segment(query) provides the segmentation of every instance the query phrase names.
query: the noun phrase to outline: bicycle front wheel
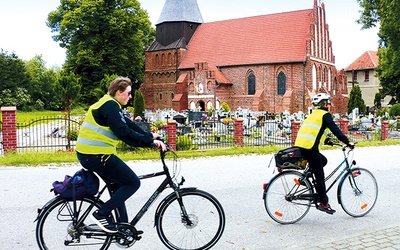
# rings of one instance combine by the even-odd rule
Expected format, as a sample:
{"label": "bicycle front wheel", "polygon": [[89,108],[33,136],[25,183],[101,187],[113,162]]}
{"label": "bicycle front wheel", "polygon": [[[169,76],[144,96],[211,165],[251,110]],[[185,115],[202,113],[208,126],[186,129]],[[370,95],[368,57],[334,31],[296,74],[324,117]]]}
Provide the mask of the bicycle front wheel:
{"label": "bicycle front wheel", "polygon": [[377,182],[373,174],[369,170],[362,168],[354,168],[341,179],[341,181],[338,186],[338,200],[341,206],[345,212],[351,216],[356,217],[361,217],[367,214],[371,211],[375,204],[377,200],[378,192],[378,187]]}
{"label": "bicycle front wheel", "polygon": [[[181,194],[183,205],[181,208],[175,192],[167,197],[159,207],[156,217],[156,224],[157,232],[164,245],[171,249],[209,249],[216,244],[222,235],[225,227],[225,215],[222,206],[216,198],[207,192],[195,189],[182,189]],[[183,215],[187,214],[188,218]]]}
{"label": "bicycle front wheel", "polygon": [[78,215],[77,214],[78,223],[82,222],[79,227],[75,227],[73,221],[73,202],[57,197],[43,208],[37,222],[36,231],[36,237],[39,248],[43,250],[66,249],[106,249],[111,245],[112,236],[109,236],[92,223],[88,215],[99,208],[101,204],[91,199],[85,199],[76,201],[77,205]]}
{"label": "bicycle front wheel", "polygon": [[264,205],[269,216],[275,221],[281,224],[291,224],[299,221],[307,214],[314,198],[314,193],[310,182],[305,178],[302,182],[303,177],[301,173],[296,171],[284,171],[273,177],[267,185],[264,191]]}

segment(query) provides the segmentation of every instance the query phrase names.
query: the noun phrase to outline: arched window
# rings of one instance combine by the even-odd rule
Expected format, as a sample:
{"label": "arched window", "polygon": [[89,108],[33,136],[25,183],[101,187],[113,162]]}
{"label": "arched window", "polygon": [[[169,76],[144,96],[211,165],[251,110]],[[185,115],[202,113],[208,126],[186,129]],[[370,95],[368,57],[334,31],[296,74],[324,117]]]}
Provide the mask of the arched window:
{"label": "arched window", "polygon": [[255,76],[253,73],[250,73],[248,76],[248,95],[254,95],[255,93],[256,86],[254,85],[256,85],[256,81]]}
{"label": "arched window", "polygon": [[317,70],[315,65],[313,65],[312,68],[312,88],[313,90],[317,90]]}
{"label": "arched window", "polygon": [[286,75],[281,71],[278,75],[278,95],[284,95],[286,91]]}

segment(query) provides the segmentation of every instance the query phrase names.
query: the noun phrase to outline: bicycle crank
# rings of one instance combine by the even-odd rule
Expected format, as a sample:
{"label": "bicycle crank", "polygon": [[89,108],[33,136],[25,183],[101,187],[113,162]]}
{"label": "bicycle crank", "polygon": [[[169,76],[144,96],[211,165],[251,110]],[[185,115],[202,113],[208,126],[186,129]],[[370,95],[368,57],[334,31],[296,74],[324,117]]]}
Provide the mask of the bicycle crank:
{"label": "bicycle crank", "polygon": [[135,227],[128,223],[120,223],[117,225],[118,231],[118,232],[115,236],[115,243],[118,247],[123,248],[128,248],[132,246],[136,241],[141,239],[140,235],[144,232],[140,231],[137,231]]}

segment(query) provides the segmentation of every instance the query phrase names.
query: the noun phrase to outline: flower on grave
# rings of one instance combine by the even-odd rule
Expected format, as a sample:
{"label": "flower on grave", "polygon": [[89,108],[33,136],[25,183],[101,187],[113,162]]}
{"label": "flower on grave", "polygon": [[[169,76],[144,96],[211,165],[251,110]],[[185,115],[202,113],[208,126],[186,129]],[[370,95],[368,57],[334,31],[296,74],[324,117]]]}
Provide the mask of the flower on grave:
{"label": "flower on grave", "polygon": [[232,119],[228,118],[223,118],[222,122],[227,125],[232,122],[233,122]]}

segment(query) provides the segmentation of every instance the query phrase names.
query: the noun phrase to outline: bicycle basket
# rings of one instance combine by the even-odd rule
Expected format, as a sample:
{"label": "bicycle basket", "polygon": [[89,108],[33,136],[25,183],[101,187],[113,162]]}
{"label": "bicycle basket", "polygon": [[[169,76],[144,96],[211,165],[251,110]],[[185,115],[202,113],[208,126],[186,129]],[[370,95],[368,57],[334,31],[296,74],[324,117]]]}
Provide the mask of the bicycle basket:
{"label": "bicycle basket", "polygon": [[283,169],[303,169],[305,168],[307,164],[307,160],[304,159],[301,153],[301,152],[300,148],[296,147],[291,147],[286,149],[278,151],[278,153],[274,155],[275,160],[276,164],[276,167]]}

